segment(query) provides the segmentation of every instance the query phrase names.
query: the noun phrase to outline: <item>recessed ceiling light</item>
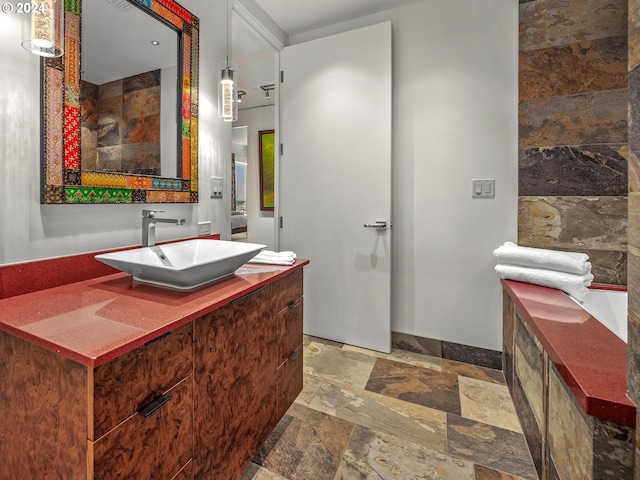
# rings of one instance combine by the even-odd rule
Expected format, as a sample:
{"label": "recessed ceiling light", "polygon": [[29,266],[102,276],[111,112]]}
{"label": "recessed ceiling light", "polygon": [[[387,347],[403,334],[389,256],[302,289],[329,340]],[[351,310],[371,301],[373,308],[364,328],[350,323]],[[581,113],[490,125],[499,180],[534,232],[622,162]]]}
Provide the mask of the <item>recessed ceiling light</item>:
{"label": "recessed ceiling light", "polygon": [[152,40],[150,43],[154,46],[156,46],[160,45],[160,42],[156,40]]}

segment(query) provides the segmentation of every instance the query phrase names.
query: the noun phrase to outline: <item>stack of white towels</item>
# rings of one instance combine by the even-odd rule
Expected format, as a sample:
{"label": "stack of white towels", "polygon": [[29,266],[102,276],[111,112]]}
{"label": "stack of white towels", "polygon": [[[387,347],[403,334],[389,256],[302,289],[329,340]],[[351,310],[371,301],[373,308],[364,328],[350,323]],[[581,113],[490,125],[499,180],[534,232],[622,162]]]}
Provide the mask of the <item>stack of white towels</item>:
{"label": "stack of white towels", "polygon": [[495,258],[499,261],[495,268],[500,278],[514,280],[559,289],[567,293],[580,302],[584,301],[588,293],[588,289],[594,278],[591,272],[591,266],[588,255],[582,253],[566,252],[519,246],[512,242],[508,242],[493,251]]}
{"label": "stack of white towels", "polygon": [[291,265],[296,261],[297,256],[294,252],[290,251],[284,251],[278,252],[267,250],[263,250],[248,262],[255,263],[269,264],[282,265]]}

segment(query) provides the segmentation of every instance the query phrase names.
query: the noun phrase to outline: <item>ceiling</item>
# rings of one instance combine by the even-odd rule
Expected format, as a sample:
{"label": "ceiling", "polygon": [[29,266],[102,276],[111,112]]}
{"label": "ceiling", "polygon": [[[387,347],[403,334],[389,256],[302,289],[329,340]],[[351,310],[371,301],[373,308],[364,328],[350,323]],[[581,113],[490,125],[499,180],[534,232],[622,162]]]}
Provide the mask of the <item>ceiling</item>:
{"label": "ceiling", "polygon": [[416,2],[417,0],[255,0],[258,5],[274,20],[287,35],[292,36],[312,30],[351,20],[367,15]]}
{"label": "ceiling", "polygon": [[[367,15],[417,2],[422,0],[255,0],[258,5],[272,18],[289,37],[312,30],[355,19]],[[274,69],[274,53],[235,12],[232,27],[232,60],[238,64],[238,88],[247,92],[240,105],[240,109],[273,104],[273,100],[266,100],[264,93],[258,86],[274,83],[276,76]]]}
{"label": "ceiling", "polygon": [[232,59],[237,65],[237,88],[246,92],[238,108],[244,109],[273,104],[273,94],[268,101],[263,91],[259,86],[273,84],[276,76],[275,69],[275,53],[235,12],[232,17]]}
{"label": "ceiling", "polygon": [[[174,63],[177,56],[177,36],[175,31],[163,26],[125,0],[90,0],[83,2],[83,32],[91,32],[91,39],[83,35],[83,78],[99,84],[168,65],[162,62],[167,59]],[[415,2],[420,0],[255,0],[258,5],[290,36]],[[245,108],[273,104],[273,95],[268,100],[260,86],[274,83],[276,76],[274,65],[275,52],[234,12],[232,30],[232,58],[238,65],[238,88],[247,92],[239,108]],[[152,39],[160,41],[160,47],[153,47],[148,43]],[[121,53],[126,51],[132,60],[124,62]],[[100,59],[92,66],[90,59]]]}
{"label": "ceiling", "polygon": [[[178,33],[157,20],[131,3],[118,0],[85,0],[82,4],[82,79],[98,85],[153,70],[177,65],[178,55]],[[160,43],[156,46],[151,44],[152,39]]]}

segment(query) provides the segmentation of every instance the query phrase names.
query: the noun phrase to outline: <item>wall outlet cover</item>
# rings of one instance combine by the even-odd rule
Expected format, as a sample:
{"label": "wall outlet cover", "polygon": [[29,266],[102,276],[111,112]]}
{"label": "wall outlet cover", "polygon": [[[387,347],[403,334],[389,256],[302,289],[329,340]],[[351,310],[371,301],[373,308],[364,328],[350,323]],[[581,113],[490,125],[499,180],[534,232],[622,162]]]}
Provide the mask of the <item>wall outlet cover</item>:
{"label": "wall outlet cover", "polygon": [[211,222],[206,221],[208,222],[198,222],[198,235],[201,236],[210,235],[211,233]]}

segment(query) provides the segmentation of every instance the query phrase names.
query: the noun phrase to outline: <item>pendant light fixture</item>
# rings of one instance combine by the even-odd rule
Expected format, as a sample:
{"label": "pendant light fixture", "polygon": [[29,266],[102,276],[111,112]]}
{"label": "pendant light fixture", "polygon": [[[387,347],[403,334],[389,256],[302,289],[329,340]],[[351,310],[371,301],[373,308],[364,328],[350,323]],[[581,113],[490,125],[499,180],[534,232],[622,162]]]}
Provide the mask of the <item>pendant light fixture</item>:
{"label": "pendant light fixture", "polygon": [[219,63],[219,87],[218,91],[219,109],[219,118],[225,121],[229,122],[237,120],[237,95],[235,85],[235,81],[236,67],[235,63],[228,61]]}
{"label": "pendant light fixture", "polygon": [[23,3],[25,8],[29,5],[31,16],[31,38],[22,42],[22,46],[27,50],[37,55],[45,57],[59,57],[63,55],[64,27],[64,0],[42,0],[35,3]]}
{"label": "pendant light fixture", "polygon": [[227,38],[226,61],[218,63],[218,85],[218,117],[225,122],[237,121],[238,104],[237,106],[237,92],[235,82],[235,78],[237,66],[234,62],[229,61],[229,52],[231,32],[231,12],[229,6],[230,0],[227,0]]}

